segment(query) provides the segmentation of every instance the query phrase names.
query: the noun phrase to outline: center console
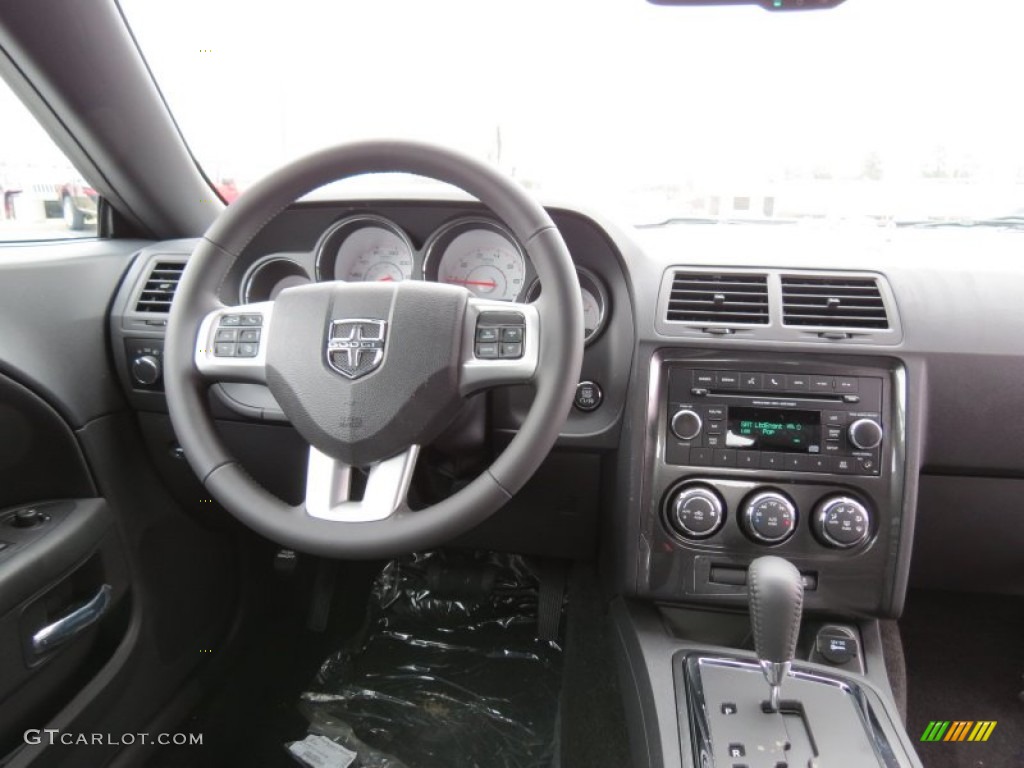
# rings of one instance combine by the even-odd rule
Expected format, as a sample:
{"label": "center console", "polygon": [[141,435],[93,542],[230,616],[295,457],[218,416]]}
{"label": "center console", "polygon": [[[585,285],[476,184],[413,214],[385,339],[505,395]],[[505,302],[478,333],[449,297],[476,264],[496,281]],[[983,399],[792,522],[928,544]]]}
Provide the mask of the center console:
{"label": "center console", "polygon": [[807,608],[854,615],[885,615],[894,611],[895,567],[901,531],[904,472],[904,378],[901,366],[894,360],[816,356],[724,355],[668,350],[654,354],[651,368],[644,472],[646,483],[640,522],[638,592],[647,598],[719,605],[746,604],[746,566],[759,555],[776,554],[794,563],[803,575]]}

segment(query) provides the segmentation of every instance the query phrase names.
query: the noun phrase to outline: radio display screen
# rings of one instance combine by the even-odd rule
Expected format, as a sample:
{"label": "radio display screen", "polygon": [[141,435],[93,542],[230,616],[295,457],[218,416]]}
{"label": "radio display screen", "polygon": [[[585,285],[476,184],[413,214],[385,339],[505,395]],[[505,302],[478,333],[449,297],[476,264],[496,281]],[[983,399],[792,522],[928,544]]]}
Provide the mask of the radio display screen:
{"label": "radio display screen", "polygon": [[815,411],[770,409],[743,407],[730,407],[728,411],[728,432],[726,436],[726,447],[741,449],[815,454],[821,452],[821,430],[820,413]]}

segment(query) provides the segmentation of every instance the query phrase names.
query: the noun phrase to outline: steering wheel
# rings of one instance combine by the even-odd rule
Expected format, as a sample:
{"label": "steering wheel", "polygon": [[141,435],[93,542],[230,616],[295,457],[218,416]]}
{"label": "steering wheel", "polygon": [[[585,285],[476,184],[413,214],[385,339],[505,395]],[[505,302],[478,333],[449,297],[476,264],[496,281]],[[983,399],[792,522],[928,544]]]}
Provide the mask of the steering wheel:
{"label": "steering wheel", "polygon": [[[166,395],[171,421],[187,460],[210,494],[244,524],[283,546],[312,554],[353,559],[387,557],[440,545],[485,520],[526,483],[552,447],[569,412],[581,368],[584,332],[581,298],[574,267],[562,237],[545,210],[514,182],[473,158],[431,145],[401,141],[370,141],[337,146],[297,160],[257,183],[223,212],[195,248],[182,275],[169,316],[164,355]],[[298,198],[330,182],[361,174],[404,171],[461,187],[490,208],[524,246],[545,289],[531,304],[475,298],[465,287],[425,282],[367,283],[329,282],[288,288],[270,302],[231,306],[221,302],[220,291],[232,265],[265,224]],[[451,422],[467,397],[490,387],[527,382],[535,386],[534,402],[516,436],[488,469],[460,491],[432,506],[412,511],[406,498],[420,447],[430,443]],[[227,451],[210,414],[207,389],[218,381],[266,384],[293,426],[310,445],[304,504],[292,506],[263,489]],[[365,491],[360,501],[349,498],[353,468],[368,468]],[[497,336],[511,341],[493,358],[494,348],[477,342]]]}

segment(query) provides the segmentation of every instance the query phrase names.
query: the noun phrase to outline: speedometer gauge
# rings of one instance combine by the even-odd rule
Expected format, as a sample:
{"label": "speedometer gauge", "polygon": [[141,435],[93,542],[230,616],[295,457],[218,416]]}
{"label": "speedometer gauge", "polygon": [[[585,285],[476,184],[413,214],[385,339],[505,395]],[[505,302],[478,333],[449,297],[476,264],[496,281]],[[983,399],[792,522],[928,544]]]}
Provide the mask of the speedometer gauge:
{"label": "speedometer gauge", "polygon": [[377,216],[363,215],[343,220],[334,225],[322,236],[317,248],[316,272],[319,281],[339,280],[361,282],[399,282],[413,277],[414,257],[412,245],[404,232],[389,220]]}
{"label": "speedometer gauge", "polygon": [[464,286],[478,297],[512,302],[519,297],[527,283],[527,261],[521,249],[509,233],[496,223],[485,219],[464,219],[445,226],[433,236],[427,246],[424,269],[426,277],[442,283]]}

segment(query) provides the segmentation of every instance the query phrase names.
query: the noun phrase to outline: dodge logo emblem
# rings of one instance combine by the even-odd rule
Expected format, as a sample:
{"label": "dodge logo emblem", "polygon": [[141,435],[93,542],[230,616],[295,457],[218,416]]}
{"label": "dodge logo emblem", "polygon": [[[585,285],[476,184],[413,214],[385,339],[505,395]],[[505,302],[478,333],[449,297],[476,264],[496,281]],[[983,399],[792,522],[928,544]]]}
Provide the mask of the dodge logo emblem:
{"label": "dodge logo emblem", "polygon": [[327,343],[327,361],[331,368],[350,379],[355,379],[365,376],[378,368],[383,360],[386,331],[386,321],[367,319],[345,319],[332,322]]}

